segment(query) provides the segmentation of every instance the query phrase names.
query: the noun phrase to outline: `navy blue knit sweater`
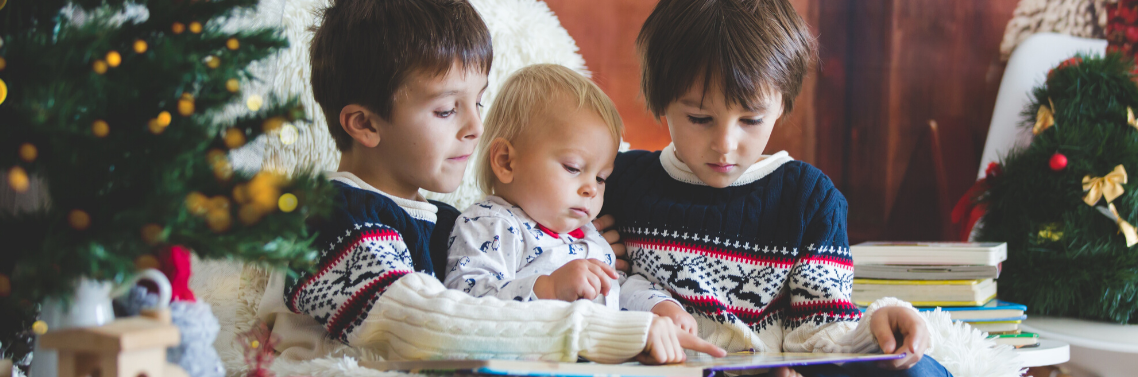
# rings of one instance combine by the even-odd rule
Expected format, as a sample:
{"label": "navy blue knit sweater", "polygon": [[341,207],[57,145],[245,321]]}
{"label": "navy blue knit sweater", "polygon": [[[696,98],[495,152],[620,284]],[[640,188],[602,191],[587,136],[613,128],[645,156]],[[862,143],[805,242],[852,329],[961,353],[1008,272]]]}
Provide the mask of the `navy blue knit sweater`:
{"label": "navy blue knit sweater", "polygon": [[335,338],[344,341],[366,317],[374,303],[390,285],[401,277],[413,272],[433,273],[445,271],[447,240],[459,212],[452,206],[439,202],[418,202],[386,196],[350,174],[334,173],[333,185],[337,190],[334,209],[329,217],[310,224],[309,229],[317,234],[315,245],[321,248],[316,274],[302,272],[297,279],[290,279],[285,286],[285,303],[291,311],[312,316]]}
{"label": "navy blue knit sweater", "polygon": [[[622,302],[646,302],[642,307],[625,307],[631,310],[650,310],[654,305],[674,297],[698,320],[700,336],[730,351],[753,349],[764,351],[813,351],[828,348],[861,317],[851,298],[853,272],[846,231],[847,204],[843,196],[820,170],[808,164],[790,159],[784,152],[762,159],[729,187],[714,188],[702,183],[672,152],[671,146],[663,152],[634,151],[620,154],[608,182],[602,214],[613,214],[629,252],[633,273],[622,288]],[[829,326],[840,321],[842,326]]]}

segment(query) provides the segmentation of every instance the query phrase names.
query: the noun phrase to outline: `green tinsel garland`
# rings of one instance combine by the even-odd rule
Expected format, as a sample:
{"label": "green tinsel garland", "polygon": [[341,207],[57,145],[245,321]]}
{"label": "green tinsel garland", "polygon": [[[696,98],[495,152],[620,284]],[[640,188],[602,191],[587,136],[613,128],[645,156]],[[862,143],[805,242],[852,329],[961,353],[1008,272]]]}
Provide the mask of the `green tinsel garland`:
{"label": "green tinsel garland", "polygon": [[[1105,57],[1080,55],[1053,70],[1044,84],[1033,91],[1033,102],[1024,112],[1027,127],[1031,127],[1041,106],[1053,107],[1055,125],[1036,135],[1030,146],[1011,151],[1003,160],[1002,174],[989,180],[990,189],[981,200],[988,203],[988,211],[978,232],[980,240],[1008,242],[1008,257],[999,280],[1000,299],[1026,304],[1031,313],[1107,320],[1122,323],[1138,323],[1138,246],[1128,247],[1118,225],[1099,210],[1085,203],[1082,181],[1085,176],[1102,177],[1121,164],[1130,175],[1138,174],[1138,128],[1127,123],[1128,106],[1138,110],[1138,88],[1133,80],[1134,62],[1118,54],[1109,54]],[[1138,223],[1138,177],[1132,177],[1124,187],[1126,192],[1112,201],[1122,219],[1132,224]],[[1056,152],[1068,157],[1067,167],[1056,171],[1049,167],[1049,161]],[[1095,205],[1105,207],[1108,203],[1102,198]]]}

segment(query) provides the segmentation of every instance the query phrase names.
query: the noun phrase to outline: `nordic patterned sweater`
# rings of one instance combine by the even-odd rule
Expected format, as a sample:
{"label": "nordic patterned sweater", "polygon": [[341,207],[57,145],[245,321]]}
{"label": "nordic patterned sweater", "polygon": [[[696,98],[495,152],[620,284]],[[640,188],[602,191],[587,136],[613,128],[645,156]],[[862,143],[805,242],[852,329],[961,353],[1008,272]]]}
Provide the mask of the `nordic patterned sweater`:
{"label": "nordic patterned sweater", "polygon": [[[603,362],[621,361],[635,356],[644,348],[651,319],[650,313],[621,312],[589,302],[570,303],[547,300],[522,303],[489,297],[477,299],[459,291],[446,290],[432,272],[443,270],[448,236],[459,212],[447,204],[404,199],[385,194],[350,173],[328,173],[337,189],[336,207],[327,220],[312,226],[318,234],[316,244],[322,248],[316,274],[302,273],[297,280],[287,281],[275,272],[267,291],[257,316],[274,320],[273,332],[284,337],[283,344],[304,344],[315,351],[334,349],[320,337],[329,337],[354,347],[363,347],[389,360],[439,358],[494,358],[574,361],[580,356]],[[302,318],[290,317],[294,312]]]}
{"label": "nordic patterned sweater", "polygon": [[[800,352],[867,352],[877,348],[867,322],[851,299],[853,271],[846,230],[847,203],[842,195],[822,172],[811,165],[791,159],[785,151],[770,155],[750,167],[737,181],[725,188],[713,188],[703,183],[675,156],[673,144],[659,152],[633,151],[619,154],[606,190],[603,214],[614,214],[628,251],[633,273],[622,287],[622,297],[654,297],[624,307],[630,310],[650,310],[655,304],[674,297],[697,319],[700,336],[730,352],[744,350]],[[907,304],[894,299],[876,303],[873,308]]]}

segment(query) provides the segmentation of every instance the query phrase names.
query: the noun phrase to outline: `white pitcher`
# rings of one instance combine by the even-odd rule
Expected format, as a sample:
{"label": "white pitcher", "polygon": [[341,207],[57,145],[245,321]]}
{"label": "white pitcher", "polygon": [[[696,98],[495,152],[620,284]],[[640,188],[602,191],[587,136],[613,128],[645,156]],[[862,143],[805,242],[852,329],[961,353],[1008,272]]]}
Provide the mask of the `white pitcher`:
{"label": "white pitcher", "polygon": [[[42,305],[39,318],[47,325],[49,331],[68,328],[101,326],[114,320],[111,292],[116,287],[110,282],[84,278],[78,280],[74,294],[69,303],[65,303],[63,299],[55,298],[47,299]],[[158,309],[167,308],[171,299],[172,291],[169,281],[163,273],[154,269],[146,269],[124,282],[122,287],[134,286],[140,280],[149,280],[157,284],[159,296]],[[56,351],[40,349],[38,337],[34,347],[31,369],[31,377],[57,377],[58,357]]]}

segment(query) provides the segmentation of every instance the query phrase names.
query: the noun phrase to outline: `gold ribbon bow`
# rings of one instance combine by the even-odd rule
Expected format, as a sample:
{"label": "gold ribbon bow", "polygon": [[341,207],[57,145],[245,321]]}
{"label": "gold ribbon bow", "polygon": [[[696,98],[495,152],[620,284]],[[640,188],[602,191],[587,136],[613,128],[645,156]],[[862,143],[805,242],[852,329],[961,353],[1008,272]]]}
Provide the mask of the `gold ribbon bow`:
{"label": "gold ribbon bow", "polygon": [[1127,107],[1127,124],[1137,129],[1138,129],[1138,118],[1136,118],[1133,110],[1131,107]]}
{"label": "gold ribbon bow", "polygon": [[1112,172],[1102,177],[1093,177],[1089,175],[1085,176],[1082,181],[1083,186],[1083,190],[1088,192],[1084,198],[1084,200],[1088,205],[1093,206],[1098,202],[1100,198],[1104,197],[1108,203],[1124,193],[1123,184],[1127,183],[1127,174],[1122,164],[1115,166]]}
{"label": "gold ribbon bow", "polygon": [[1135,227],[1124,220],[1119,215],[1115,206],[1111,202],[1108,206],[1109,210],[1113,215],[1117,224],[1118,224],[1120,231],[1125,237],[1127,247],[1130,247],[1138,243],[1138,231]]}
{"label": "gold ribbon bow", "polygon": [[1055,124],[1053,110],[1054,105],[1049,98],[1050,109],[1048,106],[1041,105],[1037,113],[1037,118],[1032,130],[1033,135],[1038,135]]}

